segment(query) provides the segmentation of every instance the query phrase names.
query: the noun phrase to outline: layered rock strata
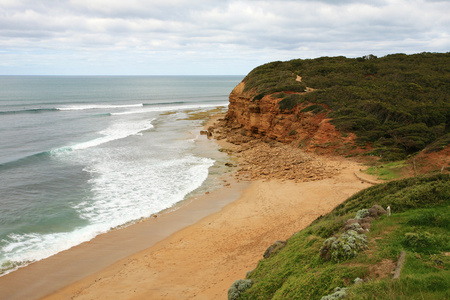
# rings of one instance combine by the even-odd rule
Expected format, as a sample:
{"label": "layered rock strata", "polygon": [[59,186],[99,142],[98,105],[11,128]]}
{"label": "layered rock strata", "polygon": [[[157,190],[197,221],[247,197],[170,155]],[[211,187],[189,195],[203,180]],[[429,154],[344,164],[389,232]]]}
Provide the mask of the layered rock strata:
{"label": "layered rock strata", "polygon": [[[238,131],[243,135],[260,138],[266,138],[284,143],[287,143],[304,150],[318,153],[339,154],[347,154],[359,151],[354,142],[356,137],[353,133],[346,134],[342,134],[330,123],[331,119],[327,118],[327,114],[330,110],[325,105],[321,105],[323,109],[316,113],[310,111],[306,108],[316,104],[305,102],[300,104],[289,110],[281,110],[279,106],[280,98],[276,98],[274,94],[270,95],[266,95],[259,100],[255,100],[256,91],[245,91],[245,83],[241,82],[231,93],[229,99],[230,103],[226,117],[227,126]],[[307,89],[308,92],[313,92],[313,89]],[[286,95],[290,92],[284,92]]]}

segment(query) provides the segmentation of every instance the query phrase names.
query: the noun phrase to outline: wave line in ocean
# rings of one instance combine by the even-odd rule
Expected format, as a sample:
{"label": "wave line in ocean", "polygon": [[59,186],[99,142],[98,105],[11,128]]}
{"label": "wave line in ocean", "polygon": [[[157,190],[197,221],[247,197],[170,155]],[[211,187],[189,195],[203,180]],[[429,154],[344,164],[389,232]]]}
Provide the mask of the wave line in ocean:
{"label": "wave line in ocean", "polygon": [[0,111],[0,115],[18,114],[31,113],[38,113],[47,112],[58,111],[58,109],[56,108],[32,108],[28,109],[17,110],[5,111]]}
{"label": "wave line in ocean", "polygon": [[154,128],[152,124],[154,119],[149,120],[145,120],[140,122],[128,123],[116,123],[112,125],[108,128],[99,132],[103,136],[98,138],[76,144],[71,146],[63,147],[51,150],[51,154],[57,154],[75,150],[80,150],[98,146],[102,144],[116,140],[125,138],[134,135],[140,135],[144,131]]}
{"label": "wave line in ocean", "polygon": [[128,111],[113,113],[110,114],[113,116],[125,115],[134,114],[139,114],[153,112],[177,111],[178,111],[194,109],[203,109],[216,107],[221,106],[226,106],[229,104],[224,102],[225,103],[221,103],[201,104],[202,105],[196,104],[191,104],[172,106],[155,106],[147,108],[141,109],[143,110]]}
{"label": "wave line in ocean", "polygon": [[143,102],[138,104],[134,104],[118,105],[98,104],[94,104],[78,105],[62,107],[57,107],[54,109],[62,111],[81,110],[102,109],[126,108],[139,107],[140,107],[144,106]]}

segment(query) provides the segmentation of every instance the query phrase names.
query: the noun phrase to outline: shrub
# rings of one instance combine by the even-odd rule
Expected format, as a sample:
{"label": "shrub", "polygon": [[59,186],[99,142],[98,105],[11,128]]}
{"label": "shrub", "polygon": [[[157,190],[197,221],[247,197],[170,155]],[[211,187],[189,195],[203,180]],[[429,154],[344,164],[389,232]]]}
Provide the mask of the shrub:
{"label": "shrub", "polygon": [[233,283],[228,291],[228,300],[237,300],[243,292],[252,286],[253,282],[251,279],[241,279],[237,280]]}
{"label": "shrub", "polygon": [[320,250],[320,255],[323,259],[327,261],[331,259],[331,257],[332,251],[331,251],[333,243],[336,242],[336,237],[332,237],[325,240]]}
{"label": "shrub", "polygon": [[356,220],[362,219],[369,215],[369,213],[368,209],[360,209],[362,210],[358,210],[355,217]]}
{"label": "shrub", "polygon": [[367,237],[363,234],[359,234],[355,231],[349,230],[341,235],[332,245],[332,259],[337,262],[355,257],[357,253],[367,248]]}
{"label": "shrub", "polygon": [[344,288],[336,287],[333,294],[328,295],[321,298],[321,300],[326,300],[341,299],[346,297],[347,295],[347,288]]}
{"label": "shrub", "polygon": [[257,101],[262,99],[265,95],[264,93],[261,93],[257,95],[251,100],[253,101]]}
{"label": "shrub", "polygon": [[311,112],[315,114],[326,111],[326,108],[321,105],[315,104],[307,107],[300,111],[303,113],[310,112]]}
{"label": "shrub", "polygon": [[364,232],[364,230],[359,223],[355,222],[345,226],[344,229],[344,231],[348,231],[351,230],[356,232],[360,234]]}
{"label": "shrub", "polygon": [[292,94],[285,97],[279,102],[279,106],[280,110],[292,110],[294,107],[302,102],[301,95],[297,94]]}
{"label": "shrub", "polygon": [[320,256],[326,260],[332,259],[333,261],[337,262],[355,257],[357,253],[367,248],[367,237],[363,234],[358,234],[355,230],[350,230],[345,232],[337,238],[333,237],[325,240],[320,250]]}
{"label": "shrub", "polygon": [[286,246],[286,242],[284,241],[276,241],[276,242],[266,249],[265,253],[263,255],[264,258],[268,258],[269,257],[274,253],[283,248]]}

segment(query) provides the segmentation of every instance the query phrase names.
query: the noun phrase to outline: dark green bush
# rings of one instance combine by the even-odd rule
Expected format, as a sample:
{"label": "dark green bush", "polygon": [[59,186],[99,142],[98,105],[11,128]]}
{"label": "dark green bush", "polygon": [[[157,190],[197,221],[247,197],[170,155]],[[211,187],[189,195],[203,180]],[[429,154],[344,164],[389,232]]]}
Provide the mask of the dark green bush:
{"label": "dark green bush", "polygon": [[307,107],[300,111],[300,112],[304,113],[309,112],[311,112],[315,114],[326,111],[326,108],[321,105],[315,104]]}
{"label": "dark green bush", "polygon": [[[383,149],[380,153],[385,159],[404,159],[407,155],[421,150],[443,136],[450,133],[450,82],[449,78],[450,68],[450,53],[421,53],[412,55],[396,54],[378,58],[368,58],[323,57],[315,59],[296,60],[269,63],[256,68],[244,78],[246,90],[255,89],[257,94],[266,95],[279,92],[303,92],[306,86],[319,90],[292,98],[284,97],[280,104],[280,109],[289,110],[302,101],[316,104],[325,104],[331,111],[330,116],[334,125],[343,132],[350,131],[356,133],[359,144],[373,144],[376,151]],[[448,145],[450,140],[446,137],[429,149],[439,150]],[[302,82],[295,81],[297,75],[302,76]],[[390,154],[389,149],[393,149],[394,153]]]}
{"label": "dark green bush", "polygon": [[303,102],[301,95],[297,94],[291,94],[287,96],[286,96],[279,102],[279,106],[280,110],[291,110],[297,105]]}

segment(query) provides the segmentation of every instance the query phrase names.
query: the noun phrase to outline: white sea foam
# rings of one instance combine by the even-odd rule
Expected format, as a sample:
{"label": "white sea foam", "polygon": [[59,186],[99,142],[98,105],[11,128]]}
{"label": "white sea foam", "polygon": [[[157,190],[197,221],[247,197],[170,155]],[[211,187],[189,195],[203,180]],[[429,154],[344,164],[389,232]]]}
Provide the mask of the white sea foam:
{"label": "white sea foam", "polygon": [[[180,138],[179,133],[173,132],[170,126],[165,133],[155,132],[130,147],[124,147],[127,143],[105,147],[94,146],[116,139],[124,138],[131,135],[141,134],[144,130],[153,128],[152,120],[122,120],[101,131],[104,137],[75,145],[71,149],[85,149],[85,151],[62,151],[68,148],[59,148],[61,152],[55,158],[65,161],[76,161],[85,165],[84,171],[90,174],[91,178],[88,182],[90,189],[90,196],[71,206],[81,218],[87,221],[88,225],[84,227],[79,227],[70,232],[13,234],[9,235],[0,250],[3,254],[0,265],[5,264],[9,272],[15,269],[11,264],[18,266],[41,260],[91,239],[114,228],[149,216],[172,206],[183,199],[188,194],[201,186],[208,176],[209,168],[214,164],[214,160],[192,155],[190,149],[194,146],[191,139]],[[146,140],[153,141],[149,150],[144,145]],[[154,138],[162,136],[166,138],[159,140]]]}
{"label": "white sea foam", "polygon": [[143,109],[130,111],[119,112],[111,113],[112,116],[128,115],[133,114],[140,114],[152,112],[156,112],[177,111],[197,109],[204,109],[221,106],[226,106],[229,104],[227,103],[215,103],[213,104],[195,104],[177,105],[171,106],[173,105],[165,106],[154,106],[144,107]]}
{"label": "white sea foam", "polygon": [[50,150],[51,154],[56,155],[70,151],[77,150],[85,149],[101,145],[102,144],[116,140],[125,138],[134,135],[140,135],[144,131],[154,128],[152,124],[153,119],[149,120],[145,120],[130,122],[125,122],[125,121],[112,124],[111,126],[106,129],[98,133],[104,136],[97,138],[84,142],[79,143],[71,146],[67,146]]}
{"label": "white sea foam", "polygon": [[[46,234],[28,233],[30,234],[10,234],[8,237],[9,241],[1,250],[5,255],[0,263],[13,262],[20,263],[15,266],[19,267],[21,262],[27,263],[41,260],[89,240],[102,232],[97,232],[93,226],[86,227],[77,229],[72,232],[66,232]],[[9,272],[15,270],[13,269],[8,270]]]}
{"label": "white sea foam", "polygon": [[124,108],[141,107],[144,105],[141,103],[137,104],[133,104],[119,105],[97,104],[84,104],[60,107],[56,107],[57,110],[65,111],[78,110],[82,110],[101,109],[105,109]]}
{"label": "white sea foam", "polygon": [[[5,254],[0,265],[9,262],[27,262],[38,261],[70,248],[91,239],[116,227],[150,215],[172,206],[201,185],[208,175],[208,168],[213,165],[214,160],[189,155],[182,158],[168,161],[161,161],[155,160],[123,162],[106,158],[97,162],[85,170],[93,175],[90,181],[92,187],[93,197],[73,206],[80,216],[90,222],[89,226],[77,228],[73,231],[47,234],[12,234],[8,236],[8,242],[0,249]],[[8,272],[15,270],[11,268]]]}
{"label": "white sea foam", "polygon": [[209,167],[213,165],[213,160],[191,156],[165,161],[154,159],[143,161],[130,161],[126,162],[114,159],[101,161],[87,169],[93,176],[90,182],[92,186],[93,197],[82,202],[75,207],[81,217],[97,224],[107,223],[109,227],[114,227],[149,215],[167,208],[180,201],[188,194],[200,186],[207,177]]}

